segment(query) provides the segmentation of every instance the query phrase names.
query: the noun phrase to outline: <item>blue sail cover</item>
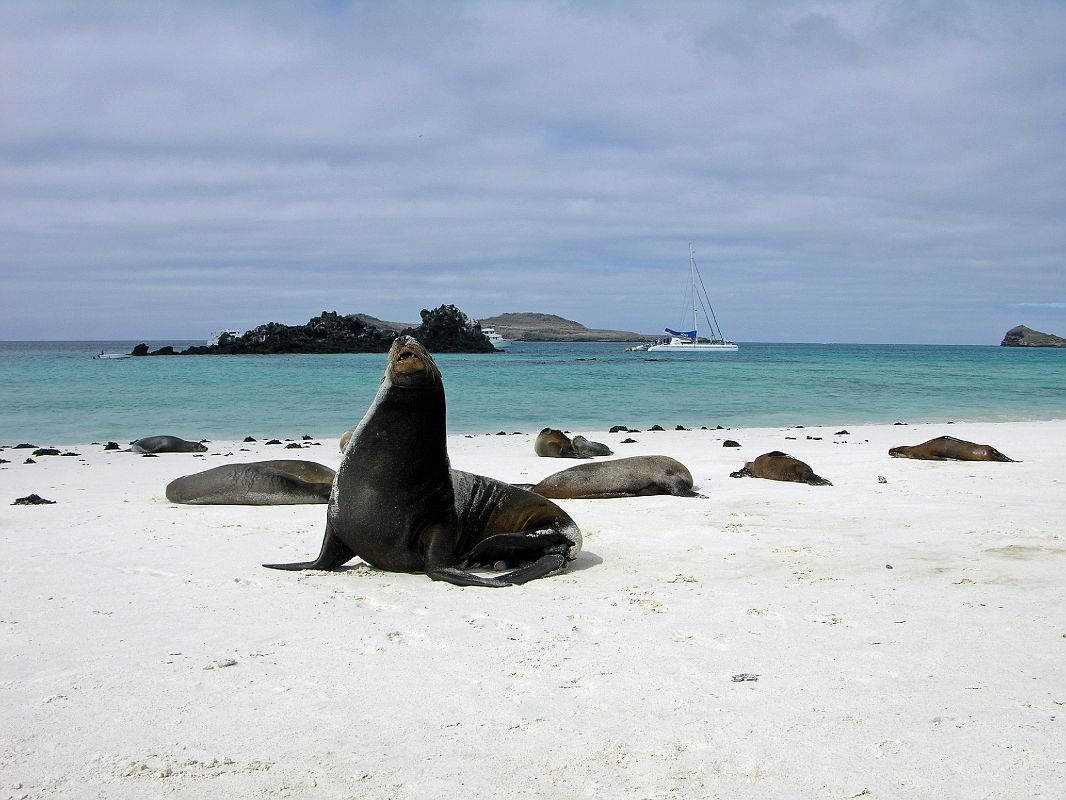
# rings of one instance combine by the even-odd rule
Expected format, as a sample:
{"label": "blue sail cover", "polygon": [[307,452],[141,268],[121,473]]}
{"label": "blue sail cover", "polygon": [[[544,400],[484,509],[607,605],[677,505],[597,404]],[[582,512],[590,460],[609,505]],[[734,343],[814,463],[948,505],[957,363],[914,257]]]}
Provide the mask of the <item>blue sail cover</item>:
{"label": "blue sail cover", "polygon": [[668,328],[663,329],[672,335],[682,337],[686,337],[691,339],[695,339],[697,331],[695,330],[683,332],[679,332]]}

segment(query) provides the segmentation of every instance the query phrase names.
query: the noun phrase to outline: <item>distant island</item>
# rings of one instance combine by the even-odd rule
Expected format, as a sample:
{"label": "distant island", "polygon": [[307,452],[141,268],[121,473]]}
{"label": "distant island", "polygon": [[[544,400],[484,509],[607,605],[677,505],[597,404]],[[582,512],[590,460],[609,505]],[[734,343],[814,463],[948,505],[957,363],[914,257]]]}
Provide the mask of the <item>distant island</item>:
{"label": "distant island", "polygon": [[1000,345],[1006,347],[1050,347],[1061,348],[1066,347],[1066,339],[1055,335],[1036,331],[1023,325],[1019,325],[1009,330],[1005,335]]}
{"label": "distant island", "polygon": [[513,312],[482,319],[480,324],[494,327],[497,332],[505,338],[517,341],[592,342],[630,342],[648,339],[648,336],[634,332],[605,329],[590,329],[579,323],[552,314],[529,312]]}

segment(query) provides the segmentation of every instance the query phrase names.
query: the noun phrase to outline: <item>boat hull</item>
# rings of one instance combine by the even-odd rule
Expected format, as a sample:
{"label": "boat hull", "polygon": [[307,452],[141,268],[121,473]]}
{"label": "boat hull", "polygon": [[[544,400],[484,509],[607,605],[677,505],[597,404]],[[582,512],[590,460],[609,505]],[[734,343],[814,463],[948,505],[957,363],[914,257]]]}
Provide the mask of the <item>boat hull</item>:
{"label": "boat hull", "polygon": [[687,344],[680,344],[668,343],[648,347],[647,352],[691,353],[738,352],[739,348],[738,345],[730,343],[716,344],[709,343]]}

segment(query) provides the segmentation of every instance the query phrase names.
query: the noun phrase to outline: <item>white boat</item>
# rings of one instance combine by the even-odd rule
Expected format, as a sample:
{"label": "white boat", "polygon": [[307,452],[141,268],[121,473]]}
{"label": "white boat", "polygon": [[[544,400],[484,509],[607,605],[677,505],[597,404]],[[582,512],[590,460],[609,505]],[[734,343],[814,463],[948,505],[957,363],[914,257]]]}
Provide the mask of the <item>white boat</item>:
{"label": "white boat", "polygon": [[512,340],[506,339],[496,332],[494,327],[481,326],[481,331],[494,347],[496,350],[504,350],[512,344]]}
{"label": "white boat", "polygon": [[105,351],[101,350],[99,354],[93,356],[92,359],[126,359],[133,357],[128,353],[106,353]]}
{"label": "white boat", "polygon": [[[712,309],[700,274],[696,265],[693,248],[690,243],[690,289],[692,305],[692,331],[676,331],[665,327],[666,333],[671,334],[670,339],[664,339],[647,348],[648,352],[696,353],[737,352],[740,348],[734,343],[726,340],[722,334]],[[711,334],[710,338],[698,336],[698,318],[701,305]]]}

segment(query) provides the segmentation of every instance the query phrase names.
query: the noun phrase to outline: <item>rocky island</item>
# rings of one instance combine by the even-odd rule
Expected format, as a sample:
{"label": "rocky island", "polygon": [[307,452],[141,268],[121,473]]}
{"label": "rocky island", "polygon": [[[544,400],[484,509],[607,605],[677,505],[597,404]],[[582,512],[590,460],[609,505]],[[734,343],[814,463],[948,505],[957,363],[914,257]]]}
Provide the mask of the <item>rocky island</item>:
{"label": "rocky island", "polygon": [[1054,347],[1061,348],[1066,347],[1066,339],[1055,335],[1036,331],[1023,325],[1020,325],[1008,330],[999,346],[1010,347]]}
{"label": "rocky island", "polygon": [[577,322],[552,314],[529,312],[510,312],[480,320],[483,325],[494,327],[497,332],[505,338],[518,341],[564,342],[630,342],[643,340],[650,337],[635,332],[604,329],[590,329]]}
{"label": "rocky island", "polygon": [[293,326],[272,322],[258,326],[238,336],[223,333],[216,344],[190,347],[179,352],[169,345],[151,352],[144,342],[136,346],[131,353],[135,356],[197,355],[381,353],[387,352],[398,333],[414,336],[432,353],[488,353],[497,351],[482,333],[479,325],[453,305],[442,305],[435,310],[421,310],[422,324],[397,330],[372,324],[365,315],[341,315],[334,311],[324,311],[304,325]]}

